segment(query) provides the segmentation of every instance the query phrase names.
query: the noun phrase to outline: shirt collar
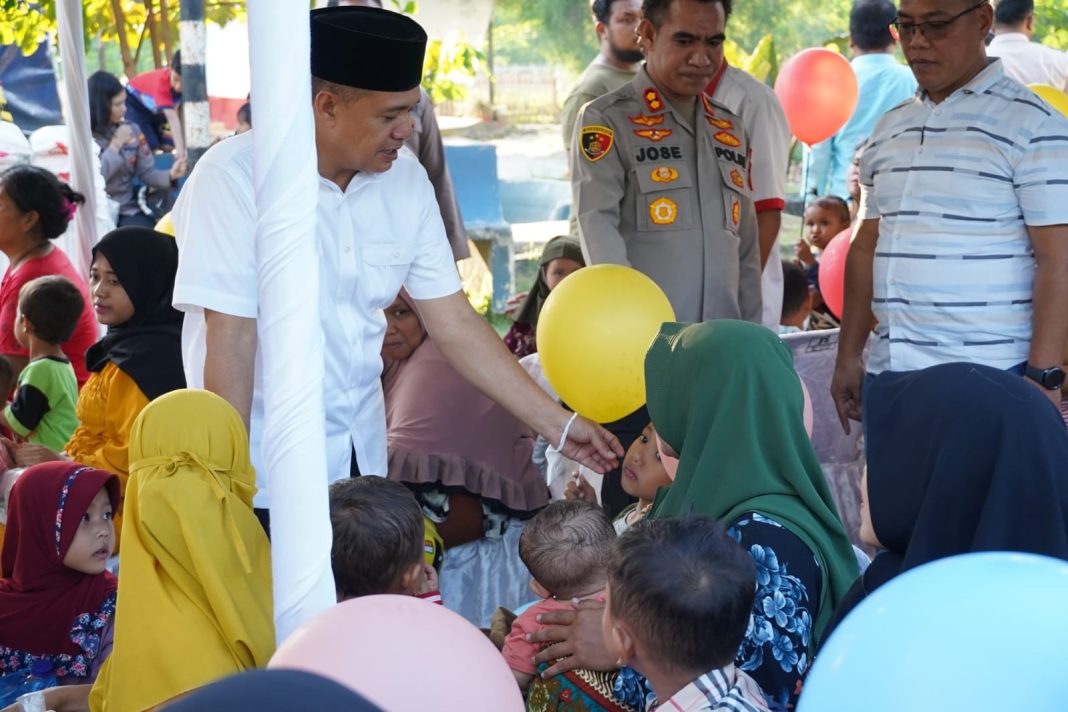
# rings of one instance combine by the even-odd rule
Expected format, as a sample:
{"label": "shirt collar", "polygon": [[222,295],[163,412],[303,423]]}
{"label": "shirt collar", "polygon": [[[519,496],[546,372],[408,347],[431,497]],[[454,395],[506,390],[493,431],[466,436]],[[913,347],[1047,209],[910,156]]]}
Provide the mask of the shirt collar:
{"label": "shirt collar", "polygon": [[1030,40],[1025,33],[1016,32],[997,33],[990,42],[990,46],[1008,44],[1029,44]]}
{"label": "shirt collar", "polygon": [[710,671],[695,680],[680,690],[664,703],[656,703],[652,709],[660,711],[701,709],[707,707],[715,707],[716,703],[728,696],[736,683],[737,674],[734,664],[730,664],[725,667]]}
{"label": "shirt collar", "polygon": [[872,53],[855,56],[851,61],[851,65],[855,67],[864,66],[889,65],[898,63],[897,59],[893,54],[885,53]]}
{"label": "shirt collar", "polygon": [[[982,94],[1004,77],[1004,67],[999,58],[989,57],[985,68],[963,86],[945,99],[947,101],[959,95]],[[926,90],[918,87],[916,96],[925,102],[929,101]]]}

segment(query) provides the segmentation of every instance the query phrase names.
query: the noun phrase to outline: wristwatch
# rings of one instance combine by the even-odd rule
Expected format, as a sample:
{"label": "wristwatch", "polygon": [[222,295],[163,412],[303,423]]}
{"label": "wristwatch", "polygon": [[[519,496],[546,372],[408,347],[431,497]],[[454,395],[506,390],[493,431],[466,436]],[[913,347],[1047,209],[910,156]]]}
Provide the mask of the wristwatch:
{"label": "wristwatch", "polygon": [[1045,388],[1049,390],[1057,390],[1061,389],[1065,381],[1065,371],[1059,367],[1054,367],[1043,369],[1036,368],[1029,364],[1025,364],[1024,375]]}

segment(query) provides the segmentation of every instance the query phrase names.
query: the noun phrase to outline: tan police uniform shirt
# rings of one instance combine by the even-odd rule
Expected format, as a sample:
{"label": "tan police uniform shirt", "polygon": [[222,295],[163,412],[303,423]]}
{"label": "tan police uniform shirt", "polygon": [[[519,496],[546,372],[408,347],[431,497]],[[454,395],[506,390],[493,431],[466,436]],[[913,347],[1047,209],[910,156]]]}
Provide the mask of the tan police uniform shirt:
{"label": "tan police uniform shirt", "polygon": [[705,95],[699,96],[694,129],[670,104],[643,68],[631,83],[588,104],[580,114],[570,156],[575,209],[585,255],[589,264],[610,263],[632,266],[652,278],[666,293],[679,321],[694,322],[723,317],[761,322],[761,277],[756,223],[749,176],[750,146],[741,119]]}

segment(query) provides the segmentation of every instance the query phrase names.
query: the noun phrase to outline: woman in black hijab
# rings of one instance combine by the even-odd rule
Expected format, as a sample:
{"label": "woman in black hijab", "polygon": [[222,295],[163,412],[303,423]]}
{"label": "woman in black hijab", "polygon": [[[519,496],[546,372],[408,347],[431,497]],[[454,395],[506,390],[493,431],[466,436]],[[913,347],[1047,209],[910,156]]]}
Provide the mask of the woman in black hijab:
{"label": "woman in black hijab", "polygon": [[870,529],[882,550],[839,605],[832,628],[863,598],[900,573],[938,559],[975,551],[1014,551],[1036,553],[1068,560],[1068,432],[1050,401],[1021,376],[975,364],[951,363],[913,372],[882,374],[874,380],[866,398],[867,459],[867,503],[870,514]]}

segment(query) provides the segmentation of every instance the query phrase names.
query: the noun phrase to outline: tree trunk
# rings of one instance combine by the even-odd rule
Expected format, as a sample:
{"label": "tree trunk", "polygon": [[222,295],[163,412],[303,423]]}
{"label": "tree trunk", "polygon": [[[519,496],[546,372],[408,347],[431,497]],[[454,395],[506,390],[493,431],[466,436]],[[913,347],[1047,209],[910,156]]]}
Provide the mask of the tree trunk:
{"label": "tree trunk", "polygon": [[163,66],[163,62],[160,51],[160,43],[157,30],[157,20],[154,10],[154,3],[150,0],[144,0],[144,4],[146,8],[146,25],[153,56],[154,67],[158,69]]}
{"label": "tree trunk", "polygon": [[171,61],[174,55],[174,48],[170,32],[168,0],[160,0],[160,10],[159,14],[162,39],[166,56],[168,63]]}
{"label": "tree trunk", "polygon": [[121,55],[124,71],[128,78],[136,75],[136,60],[131,54],[129,45],[126,34],[126,18],[121,6],[120,0],[111,0],[111,4],[115,21],[115,25],[119,41]]}

